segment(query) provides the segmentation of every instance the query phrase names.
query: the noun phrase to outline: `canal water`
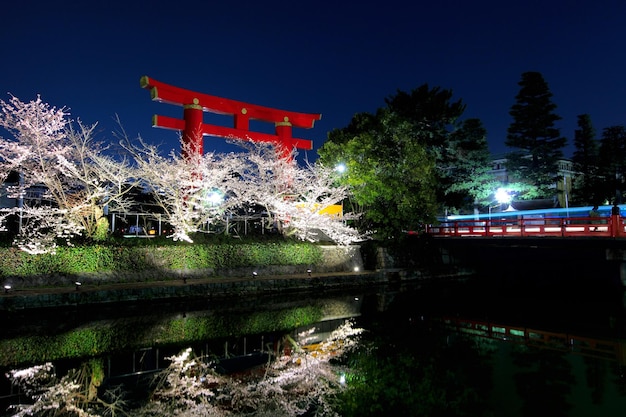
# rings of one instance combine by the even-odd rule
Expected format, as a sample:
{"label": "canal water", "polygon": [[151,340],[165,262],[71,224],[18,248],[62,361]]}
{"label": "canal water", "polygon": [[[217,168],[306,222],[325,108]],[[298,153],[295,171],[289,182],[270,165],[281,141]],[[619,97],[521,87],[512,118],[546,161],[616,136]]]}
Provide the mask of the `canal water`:
{"label": "canal water", "polygon": [[[463,282],[453,281],[391,285],[346,292],[320,290],[313,293],[297,293],[228,300],[192,300],[154,305],[141,303],[97,308],[35,312],[4,313],[3,322],[9,324],[2,337],[14,337],[44,331],[59,332],[107,320],[128,320],[136,326],[172,316],[219,315],[222,321],[231,320],[254,311],[296,308],[310,302],[343,305],[334,316],[312,327],[324,335],[351,315],[355,326],[365,330],[360,339],[360,347],[345,358],[341,364],[350,368],[342,395],[338,396],[340,415],[369,416],[403,415],[408,416],[452,416],[521,417],[542,415],[559,416],[626,416],[626,318],[623,292],[614,288],[499,285],[473,278]],[[151,346],[103,355],[106,378],[113,379],[167,367],[167,357],[191,345],[198,354],[223,355],[225,351],[238,355],[245,355],[275,344],[285,332],[266,332],[176,345]],[[18,398],[4,376],[10,370],[5,367],[0,385],[3,409]],[[79,360],[57,361],[58,369],[66,369]],[[302,330],[293,328],[292,335]]]}

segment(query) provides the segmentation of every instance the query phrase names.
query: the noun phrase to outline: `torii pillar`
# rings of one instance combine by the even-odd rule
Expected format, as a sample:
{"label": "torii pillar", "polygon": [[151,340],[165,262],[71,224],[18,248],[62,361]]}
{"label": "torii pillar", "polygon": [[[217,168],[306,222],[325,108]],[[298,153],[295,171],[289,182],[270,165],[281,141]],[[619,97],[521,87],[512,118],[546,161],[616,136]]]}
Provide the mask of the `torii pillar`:
{"label": "torii pillar", "polygon": [[[144,76],[140,81],[141,87],[150,90],[152,100],[183,106],[183,119],[153,115],[153,126],[181,131],[184,151],[199,155],[203,155],[203,136],[212,136],[230,139],[249,140],[256,142],[269,142],[278,147],[281,154],[286,158],[291,157],[293,148],[308,150],[312,150],[312,141],[292,137],[292,127],[307,128],[313,128],[315,120],[321,120],[321,114],[310,114],[287,111],[246,103],[192,91],[169,85]],[[213,113],[234,116],[234,128],[202,123],[204,111]],[[249,120],[259,120],[275,124],[275,134],[268,134],[249,130]]]}

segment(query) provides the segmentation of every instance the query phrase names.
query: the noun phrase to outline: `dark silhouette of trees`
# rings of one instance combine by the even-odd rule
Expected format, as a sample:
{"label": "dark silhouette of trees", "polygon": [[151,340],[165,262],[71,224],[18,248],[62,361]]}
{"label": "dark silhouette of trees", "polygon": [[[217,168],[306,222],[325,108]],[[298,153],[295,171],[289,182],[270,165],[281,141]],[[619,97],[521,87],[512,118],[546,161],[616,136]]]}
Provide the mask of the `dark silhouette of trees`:
{"label": "dark silhouette of trees", "polygon": [[574,139],[575,150],[573,154],[573,164],[574,170],[577,174],[573,186],[573,203],[581,205],[591,205],[600,204],[603,198],[598,187],[598,179],[599,171],[598,160],[599,146],[596,136],[596,132],[593,127],[590,115],[586,114],[578,115],[578,129],[575,130]]}
{"label": "dark silhouette of trees", "polygon": [[604,128],[599,150],[600,176],[595,186],[600,190],[602,196],[610,202],[617,204],[623,203],[623,193],[625,189],[626,159],[626,127],[621,126],[612,126]]}

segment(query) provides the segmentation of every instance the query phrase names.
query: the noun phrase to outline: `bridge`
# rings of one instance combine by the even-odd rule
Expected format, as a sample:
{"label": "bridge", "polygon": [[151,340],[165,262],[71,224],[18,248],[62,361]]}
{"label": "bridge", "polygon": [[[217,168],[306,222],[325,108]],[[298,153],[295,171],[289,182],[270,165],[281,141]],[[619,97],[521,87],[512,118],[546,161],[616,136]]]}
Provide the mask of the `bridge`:
{"label": "bridge", "polygon": [[614,207],[608,206],[600,207],[599,216],[589,217],[590,207],[518,211],[511,211],[473,215],[448,216],[437,224],[426,226],[425,235],[431,239],[431,246],[439,251],[442,261],[473,269],[478,275],[491,277],[496,284],[507,280],[526,284],[552,282],[562,287],[567,287],[577,284],[581,289],[606,283],[612,288],[620,287],[626,290],[626,204]]}
{"label": "bridge", "polygon": [[426,233],[434,237],[563,237],[591,237],[626,238],[626,225],[621,215],[612,215],[608,217],[558,217],[526,218],[521,215],[517,217],[495,217],[491,219],[478,219],[446,220],[437,225],[427,225]]}

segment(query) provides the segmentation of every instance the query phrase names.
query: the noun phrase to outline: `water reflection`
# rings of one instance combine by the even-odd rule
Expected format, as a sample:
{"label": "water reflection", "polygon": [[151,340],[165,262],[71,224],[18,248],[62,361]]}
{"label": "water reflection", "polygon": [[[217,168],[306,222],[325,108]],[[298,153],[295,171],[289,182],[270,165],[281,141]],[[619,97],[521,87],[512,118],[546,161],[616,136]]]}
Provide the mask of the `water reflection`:
{"label": "water reflection", "polygon": [[471,284],[452,287],[448,286],[398,294],[389,309],[383,313],[361,317],[371,339],[367,353],[354,361],[355,377],[353,383],[357,390],[347,391],[344,404],[352,404],[342,415],[381,415],[385,412],[421,416],[444,415],[501,416],[522,416],[541,415],[564,416],[619,415],[626,407],[626,382],[624,377],[626,338],[624,323],[624,308],[621,294],[579,294],[577,299],[572,293],[537,291],[502,292],[486,286]]}
{"label": "water reflection", "polygon": [[[335,374],[324,388],[310,388],[308,392],[323,395],[299,411],[310,415],[375,416],[403,414],[409,416],[526,416],[537,415],[566,416],[619,415],[626,407],[626,329],[622,294],[589,293],[516,291],[496,289],[471,281],[463,283],[425,284],[374,288],[356,294],[342,292],[270,296],[252,300],[195,300],[184,305],[173,303],[146,310],[147,305],[130,307],[131,318],[117,309],[74,315],[72,325],[47,317],[47,324],[60,331],[88,325],[89,321],[128,320],[136,324],[162,320],[164,316],[215,317],[242,326],[242,317],[251,321],[250,312],[265,309],[272,314],[312,304],[325,306],[327,323],[343,323],[342,317],[354,316],[355,327],[365,329],[357,349],[344,356],[329,361],[324,375]],[[172,364],[164,357],[174,357],[190,345],[195,356],[201,357],[245,354],[262,349],[275,350],[287,346],[285,334],[294,339],[308,329],[294,327],[287,332],[281,331],[220,337],[215,339],[154,346],[102,355],[103,380],[112,381],[125,372],[164,368]],[[332,332],[319,323],[314,326],[318,339],[308,341],[315,344]],[[220,410],[225,415],[256,415],[252,405],[243,410]],[[23,335],[37,326],[32,325],[10,329],[9,336]],[[275,357],[291,357],[295,362],[297,355],[288,349]],[[276,395],[288,395],[286,391],[264,386]],[[73,317],[69,310],[59,317]],[[299,360],[313,358],[306,353]],[[261,379],[253,385],[259,389]]]}

